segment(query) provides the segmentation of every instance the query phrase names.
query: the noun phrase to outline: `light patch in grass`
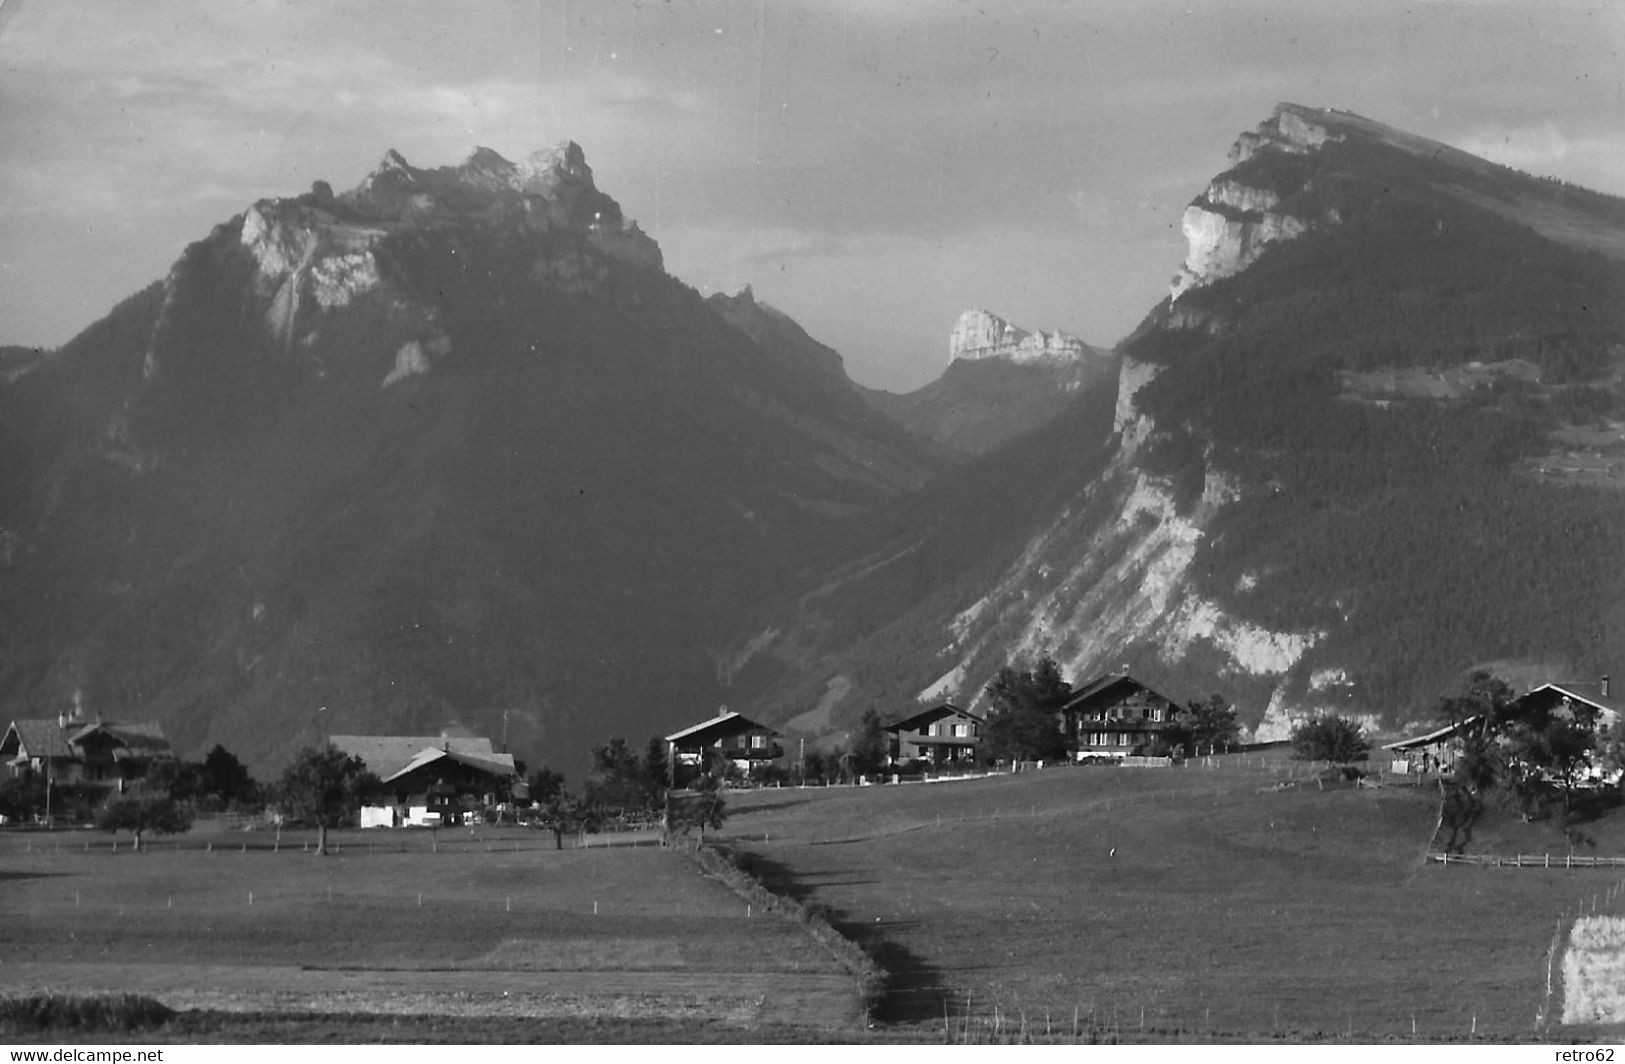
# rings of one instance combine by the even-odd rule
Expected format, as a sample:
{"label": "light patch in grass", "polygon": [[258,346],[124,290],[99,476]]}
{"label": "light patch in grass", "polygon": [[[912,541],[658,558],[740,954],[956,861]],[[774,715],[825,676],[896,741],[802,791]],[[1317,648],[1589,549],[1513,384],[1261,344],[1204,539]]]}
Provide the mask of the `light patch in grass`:
{"label": "light patch in grass", "polygon": [[1572,928],[1563,961],[1564,998],[1562,1020],[1564,1024],[1625,1023],[1625,917],[1609,916],[1586,916],[1578,919]]}

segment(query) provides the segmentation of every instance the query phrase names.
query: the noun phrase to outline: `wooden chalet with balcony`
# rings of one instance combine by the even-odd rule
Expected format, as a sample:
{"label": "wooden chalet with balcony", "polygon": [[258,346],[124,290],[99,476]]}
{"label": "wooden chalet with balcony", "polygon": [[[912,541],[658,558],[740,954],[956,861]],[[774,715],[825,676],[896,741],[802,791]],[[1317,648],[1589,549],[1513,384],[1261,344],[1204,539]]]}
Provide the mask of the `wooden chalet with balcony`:
{"label": "wooden chalet with balcony", "polygon": [[89,721],[65,715],[55,718],[14,720],[0,738],[0,759],[15,777],[33,772],[55,784],[90,784],[122,789],[129,783],[144,777],[154,762],[173,759],[172,749],[160,726],[152,722]]}
{"label": "wooden chalet with balcony", "polygon": [[334,736],[329,741],[333,748],[362,760],[381,785],[362,810],[361,827],[436,826],[479,821],[487,809],[510,801],[519,782],[513,755],[495,752],[490,738],[466,736]]}
{"label": "wooden chalet with balcony", "polygon": [[778,741],[780,733],[735,712],[725,710],[717,716],[664,737],[667,750],[668,776],[671,787],[683,787],[707,771],[733,771],[749,776],[780,760],[784,751]]}
{"label": "wooden chalet with balcony", "polygon": [[1079,760],[1094,757],[1121,757],[1148,753],[1171,727],[1178,703],[1125,673],[1110,673],[1102,676],[1075,690],[1063,707],[1064,726],[1070,746]]}
{"label": "wooden chalet with balcony", "polygon": [[984,719],[950,703],[944,703],[886,725],[884,730],[888,733],[890,763],[894,765],[920,759],[936,766],[969,764],[974,762],[978,745],[986,723]]}

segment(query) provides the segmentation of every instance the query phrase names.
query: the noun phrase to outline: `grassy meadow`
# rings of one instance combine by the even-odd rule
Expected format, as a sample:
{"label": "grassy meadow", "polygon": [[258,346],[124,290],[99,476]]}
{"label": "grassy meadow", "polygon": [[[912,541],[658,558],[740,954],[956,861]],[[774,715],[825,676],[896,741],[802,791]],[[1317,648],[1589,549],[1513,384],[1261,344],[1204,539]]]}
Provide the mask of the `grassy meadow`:
{"label": "grassy meadow", "polygon": [[1438,790],[1394,783],[1378,788],[1317,784],[1307,768],[1271,754],[1234,755],[1178,769],[1072,768],[962,782],[817,791],[759,792],[736,799],[728,830],[759,874],[778,889],[830,909],[838,927],[863,940],[894,975],[885,1019],[958,1038],[1021,1032],[1069,1036],[1074,1027],[1127,1039],[1262,1037],[1425,1040],[1537,1038],[1536,1015],[1562,1015],[1546,994],[1548,956],[1559,921],[1619,882],[1620,871],[1448,868],[1423,861],[1438,818]]}
{"label": "grassy meadow", "polygon": [[580,1032],[623,1020],[636,1029],[689,1030],[824,1032],[842,1031],[861,1017],[852,981],[834,959],[791,921],[750,912],[733,891],[702,875],[690,857],[654,846],[600,846],[555,850],[550,834],[485,828],[477,832],[342,832],[336,856],[315,857],[291,834],[276,846],[264,833],[216,832],[162,839],[141,853],[96,832],[0,834],[0,886],[7,918],[0,927],[0,998],[56,990],[141,993],[174,1008],[223,1016],[284,1018],[272,1040],[305,1040],[288,1032],[288,1017],[367,1017],[422,1035],[425,1022],[449,1026],[454,1039],[524,1040],[532,1026],[547,1041],[564,1021]]}
{"label": "grassy meadow", "polygon": [[[235,831],[211,824],[132,853],[128,840],[85,831],[0,833],[0,997],[137,992],[180,1011],[164,1029],[174,1040],[199,1041],[1146,1041],[1564,1041],[1615,1034],[1594,974],[1565,1001],[1564,973],[1613,972],[1620,960],[1593,941],[1553,950],[1577,917],[1621,914],[1622,871],[1444,866],[1425,860],[1439,818],[1439,790],[1398,778],[1377,787],[1325,783],[1281,755],[1252,753],[1167,769],[1077,767],[945,783],[733,792],[721,843],[769,888],[823,912],[887,970],[887,996],[867,1028],[854,976],[795,919],[755,908],[680,852],[604,838],[559,852],[548,835],[517,829],[338,832],[339,854],[318,859],[301,835]],[[1563,832],[1488,810],[1465,843],[1469,852],[1563,852]],[[1582,825],[1586,852],[1625,853],[1619,817],[1600,813]]]}

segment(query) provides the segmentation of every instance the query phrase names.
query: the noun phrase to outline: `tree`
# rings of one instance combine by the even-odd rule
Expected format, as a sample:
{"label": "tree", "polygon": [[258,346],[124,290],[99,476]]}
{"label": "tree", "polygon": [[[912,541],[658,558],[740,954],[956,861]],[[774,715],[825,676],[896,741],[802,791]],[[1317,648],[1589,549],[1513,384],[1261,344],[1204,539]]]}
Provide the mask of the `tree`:
{"label": "tree", "polygon": [[1476,716],[1482,718],[1488,728],[1495,729],[1507,723],[1513,712],[1516,694],[1510,685],[1486,671],[1479,670],[1470,674],[1463,693],[1455,696],[1441,696],[1434,712],[1440,722],[1449,725],[1458,725]]}
{"label": "tree", "polygon": [[140,851],[144,833],[167,834],[181,833],[190,830],[193,822],[193,814],[190,806],[169,796],[164,790],[138,786],[126,792],[112,794],[96,812],[95,825],[99,830],[110,832],[129,830],[134,838],[134,849]]}
{"label": "tree", "polygon": [[199,774],[197,765],[177,759],[161,759],[151,764],[142,783],[144,788],[153,793],[161,793],[178,802],[194,802],[199,795]]}
{"label": "tree", "polygon": [[605,810],[648,810],[653,808],[658,797],[656,786],[648,777],[645,758],[640,758],[622,738],[612,737],[607,742],[594,745],[592,749],[592,763],[585,790],[585,800]]}
{"label": "tree", "polygon": [[287,818],[314,823],[318,829],[317,855],[325,855],[328,827],[340,826],[356,816],[365,794],[379,787],[379,781],[366,767],[362,759],[329,747],[324,750],[309,748],[302,749],[281,776],[274,788],[275,803]]}
{"label": "tree", "polygon": [[720,780],[713,776],[707,775],[700,777],[687,792],[667,792],[666,834],[679,830],[685,835],[697,828],[702,842],[707,828],[718,829],[723,825],[726,815],[726,804]]}
{"label": "tree", "polygon": [[564,778],[562,774],[546,766],[542,766],[529,774],[527,781],[531,802],[537,806],[543,806],[564,791]]}
{"label": "tree", "polygon": [[852,741],[850,753],[853,771],[860,774],[871,774],[879,772],[884,766],[888,750],[888,739],[877,711],[871,706],[862,714],[857,732]]}
{"label": "tree", "polygon": [[46,789],[47,781],[45,775],[26,768],[19,775],[0,780],[0,815],[10,820],[26,820],[44,811],[46,802]]}
{"label": "tree", "polygon": [[1290,739],[1296,758],[1308,760],[1324,760],[1337,764],[1347,764],[1368,759],[1370,746],[1363,729],[1356,721],[1337,715],[1327,715],[1301,722],[1293,729]]}
{"label": "tree", "polygon": [[209,750],[197,771],[197,791],[202,798],[214,800],[224,807],[235,803],[254,803],[258,797],[258,787],[247,769],[238,758],[219,743]]}
{"label": "tree", "polygon": [[562,850],[563,836],[596,827],[599,819],[598,811],[591,803],[560,787],[555,789],[536,806],[541,825],[553,833],[556,849]]}
{"label": "tree", "polygon": [[1002,667],[984,691],[990,703],[986,732],[985,755],[996,760],[1060,760],[1066,757],[1066,739],[1059,722],[1061,710],[1070,694],[1070,686],[1063,679],[1056,663],[1046,655],[1033,668],[1019,670],[1011,666]]}
{"label": "tree", "polygon": [[1592,755],[1597,745],[1598,735],[1589,720],[1576,719],[1572,714],[1559,712],[1535,712],[1509,724],[1502,730],[1502,744],[1508,762],[1523,783],[1526,796],[1538,789],[1538,780],[1555,778],[1562,787],[1565,820],[1572,810],[1573,791],[1577,782],[1591,766]]}
{"label": "tree", "polygon": [[668,784],[668,775],[669,769],[667,744],[663,737],[655,735],[649,738],[646,745],[643,764],[643,775],[651,804],[657,803]]}
{"label": "tree", "polygon": [[1175,711],[1172,725],[1165,734],[1167,743],[1172,747],[1188,746],[1193,754],[1205,746],[1210,752],[1217,747],[1227,747],[1240,739],[1240,725],[1233,706],[1220,695],[1214,694],[1204,701],[1191,701],[1185,707]]}

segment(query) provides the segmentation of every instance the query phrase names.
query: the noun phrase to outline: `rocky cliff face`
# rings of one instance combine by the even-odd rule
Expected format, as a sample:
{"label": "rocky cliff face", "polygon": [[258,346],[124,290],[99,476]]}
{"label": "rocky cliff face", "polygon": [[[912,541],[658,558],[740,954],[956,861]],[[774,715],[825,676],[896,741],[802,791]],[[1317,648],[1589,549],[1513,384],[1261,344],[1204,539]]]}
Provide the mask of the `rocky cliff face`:
{"label": "rocky cliff face", "polygon": [[1061,332],[1028,332],[985,310],[974,309],[966,311],[957,319],[949,337],[950,361],[999,358],[1018,363],[1074,360],[1088,357],[1093,351],[1077,337]]}
{"label": "rocky cliff face", "polygon": [[1266,168],[1253,162],[1275,156],[1305,156],[1344,139],[1348,133],[1338,130],[1336,113],[1283,104],[1255,130],[1241,135],[1230,149],[1231,169],[1215,177],[1183,214],[1180,226],[1189,246],[1186,260],[1171,285],[1170,298],[1175,301],[1188,290],[1238,273],[1257,259],[1269,245],[1294,239],[1317,225],[1335,225],[1340,219],[1335,210],[1313,219],[1282,208],[1282,200],[1303,188],[1302,182],[1288,182],[1283,188],[1253,184]]}

